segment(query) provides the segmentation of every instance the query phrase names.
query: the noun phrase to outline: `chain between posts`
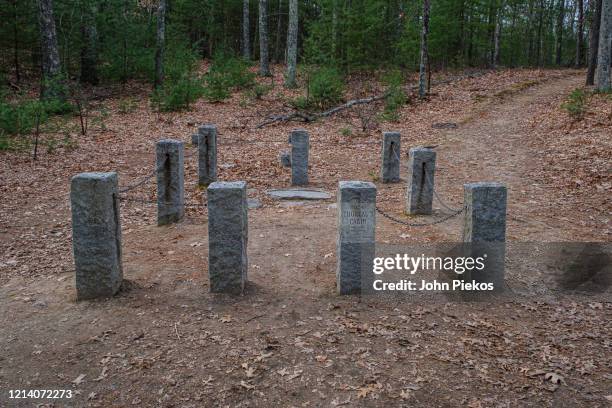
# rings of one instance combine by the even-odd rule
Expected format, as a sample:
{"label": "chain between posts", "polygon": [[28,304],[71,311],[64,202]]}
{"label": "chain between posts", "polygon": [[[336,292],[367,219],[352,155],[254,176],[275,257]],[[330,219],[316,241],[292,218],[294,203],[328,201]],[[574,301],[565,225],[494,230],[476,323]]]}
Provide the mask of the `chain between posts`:
{"label": "chain between posts", "polygon": [[457,216],[463,212],[465,208],[459,210],[440,219],[429,222],[419,223],[412,223],[402,220],[391,215],[385,212],[378,207],[376,207],[376,211],[381,215],[386,218],[392,221],[406,226],[413,227],[421,227],[430,226],[442,223]]}
{"label": "chain between posts", "polygon": [[[125,202],[137,203],[141,204],[152,205],[157,205],[159,201],[155,200],[141,199],[137,198],[123,197],[119,197],[119,200]],[[207,208],[207,203],[202,203],[204,204],[184,204],[183,206],[186,208]],[[165,202],[164,203],[164,204],[171,205],[175,203]]]}
{"label": "chain between posts", "polygon": [[[421,223],[411,223],[400,219],[386,213],[378,207],[375,208],[377,212],[384,217],[392,221],[406,226],[415,227],[424,227],[439,224],[455,217],[464,212],[465,206],[459,209],[453,208],[445,204],[445,203],[437,193],[434,187],[433,181],[427,172],[425,172],[427,182],[431,188],[433,193],[440,205],[452,213],[447,215],[446,216],[434,221]],[[401,159],[397,151],[397,149],[394,144],[392,147],[392,151],[395,155],[400,165],[401,165]],[[408,168],[408,166],[404,166],[402,167]]]}

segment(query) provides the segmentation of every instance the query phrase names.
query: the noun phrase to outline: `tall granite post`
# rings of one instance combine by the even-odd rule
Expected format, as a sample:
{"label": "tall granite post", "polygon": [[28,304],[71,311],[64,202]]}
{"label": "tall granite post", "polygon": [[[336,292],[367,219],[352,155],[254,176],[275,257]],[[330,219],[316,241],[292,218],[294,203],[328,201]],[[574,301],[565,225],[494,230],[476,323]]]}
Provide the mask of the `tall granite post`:
{"label": "tall granite post", "polygon": [[196,137],[198,149],[198,181],[199,185],[205,186],[217,180],[217,128],[213,125],[203,125],[198,128],[198,132]]}
{"label": "tall granite post", "polygon": [[118,182],[117,173],[82,173],[73,177],[71,183],[71,198],[73,251],[75,264],[77,299],[90,299],[102,297],[109,297],[118,292],[122,282],[122,276],[121,231],[117,188]]}
{"label": "tall granite post", "polygon": [[308,185],[308,171],[309,149],[309,134],[303,129],[296,129],[291,132],[289,140],[292,146],[291,157],[291,167],[292,177],[291,181],[293,185],[299,186],[300,185]]}
{"label": "tall granite post", "polygon": [[184,215],[184,146],[182,141],[167,139],[157,141],[156,151],[157,185],[158,225],[164,225],[180,221]]}
{"label": "tall granite post", "polygon": [[464,184],[464,201],[466,205],[464,220],[463,240],[469,251],[469,256],[475,257],[484,257],[485,268],[481,271],[472,271],[471,275],[463,278],[473,279],[479,282],[492,282],[495,290],[503,290],[504,280],[507,190],[503,184],[491,182],[481,182],[477,183]]}
{"label": "tall granite post", "polygon": [[391,183],[400,181],[400,161],[401,149],[400,151],[401,136],[399,132],[383,132],[382,156],[381,177],[383,183]]}
{"label": "tall granite post", "polygon": [[432,213],[432,209],[434,182],[434,176],[436,156],[436,152],[428,148],[419,147],[415,148],[411,148],[409,152],[408,175],[408,183],[406,197],[406,214],[415,214],[427,215]]}
{"label": "tall granite post", "polygon": [[209,270],[210,292],[218,292],[238,294],[243,292],[247,279],[248,260],[247,260],[248,226],[247,186],[245,181],[238,181],[234,182],[214,182],[208,186],[208,223],[209,245]]}
{"label": "tall granite post", "polygon": [[358,181],[340,181],[338,195],[337,268],[336,272],[337,292],[341,294],[360,294],[362,290],[362,285],[366,285],[372,275],[373,261],[375,253],[375,225],[376,187],[373,183]]}

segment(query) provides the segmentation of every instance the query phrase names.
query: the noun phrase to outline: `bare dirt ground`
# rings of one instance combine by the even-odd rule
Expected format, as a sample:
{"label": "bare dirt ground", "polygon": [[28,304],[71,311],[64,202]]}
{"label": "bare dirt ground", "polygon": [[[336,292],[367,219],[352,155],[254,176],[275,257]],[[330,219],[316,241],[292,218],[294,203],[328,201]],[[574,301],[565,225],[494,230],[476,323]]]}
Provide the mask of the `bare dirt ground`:
{"label": "bare dirt ground", "polygon": [[[117,113],[118,97],[107,101],[112,116],[105,128],[95,130],[73,150],[62,149],[34,163],[23,153],[2,154],[0,229],[0,320],[0,406],[109,407],[234,407],[429,406],[512,407],[516,406],[607,407],[612,399],[612,304],[609,291],[597,296],[507,299],[491,303],[431,302],[392,302],[375,299],[337,296],[334,292],[336,215],[334,200],[289,205],[271,201],[263,194],[267,188],[288,186],[290,173],[277,164],[277,155],[294,123],[253,130],[266,114],[280,110],[287,91],[274,91],[263,100],[240,107],[239,94],[226,104],[198,103],[191,112],[156,116],[143,100],[132,113]],[[461,206],[463,182],[502,181],[509,187],[508,234],[509,241],[610,241],[610,105],[605,96],[594,96],[584,121],[573,123],[559,107],[569,92],[583,83],[583,71],[507,70],[437,86],[427,102],[413,102],[401,111],[399,123],[383,123],[368,131],[342,135],[358,118],[351,113],[304,126],[311,133],[311,185],[334,193],[339,179],[378,180],[380,130],[400,130],[403,152],[415,145],[437,145],[438,159],[436,182],[439,192],[452,206]],[[196,123],[215,122],[220,128],[220,179],[247,179],[251,197],[262,199],[263,207],[249,211],[249,289],[243,297],[214,296],[207,291],[207,209],[191,206],[184,221],[171,227],[156,227],[154,206],[137,201],[154,199],[154,181],[128,193],[122,207],[125,290],[111,300],[75,303],[67,195],[70,176],[84,170],[118,170],[122,187],[133,184],[151,171],[155,141],[167,135],[187,141]],[[417,230],[377,217],[377,241],[408,244],[459,240],[461,233],[461,219]],[[8,400],[9,389],[59,389],[74,390],[73,400]],[[377,184],[379,206],[395,216],[402,217],[403,185]],[[203,193],[195,187],[196,162],[187,158],[186,184],[188,203],[197,204]],[[446,130],[440,123],[455,123],[458,127]],[[441,207],[423,222],[441,215]]]}

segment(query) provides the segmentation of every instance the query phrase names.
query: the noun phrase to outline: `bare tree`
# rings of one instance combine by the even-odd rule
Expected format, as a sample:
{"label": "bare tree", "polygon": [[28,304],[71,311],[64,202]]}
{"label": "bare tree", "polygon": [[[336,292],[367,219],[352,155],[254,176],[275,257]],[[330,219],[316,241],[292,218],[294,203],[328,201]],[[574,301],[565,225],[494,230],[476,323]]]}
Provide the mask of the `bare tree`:
{"label": "bare tree", "polygon": [[163,85],[164,77],[164,64],[165,38],[165,24],[166,4],[166,0],[159,0],[159,3],[157,13],[157,42],[155,60],[155,72],[154,87],[157,89]]}
{"label": "bare tree", "polygon": [[583,0],[577,0],[578,15],[576,43],[575,64],[576,68],[582,65],[582,54],[583,44],[584,22],[584,11]]}
{"label": "bare tree", "polygon": [[289,0],[289,18],[287,40],[287,70],[285,82],[285,86],[289,88],[295,87],[296,83],[297,46],[298,36],[298,0]]}
{"label": "bare tree", "polygon": [[260,56],[260,75],[265,76],[269,76],[271,75],[269,67],[269,49],[268,26],[268,4],[267,0],[259,0],[259,34]]}
{"label": "bare tree", "polygon": [[98,62],[97,44],[98,40],[96,21],[97,8],[94,2],[93,4],[85,4],[85,9],[83,15],[83,20],[81,30],[83,41],[81,52],[81,74],[80,78],[81,82],[93,85],[97,85],[99,81],[97,68]]}
{"label": "bare tree", "polygon": [[586,85],[594,85],[595,71],[597,64],[598,55],[599,35],[601,19],[602,4],[602,0],[592,0],[590,7],[593,7],[591,14],[589,45],[588,68],[586,81]]}
{"label": "bare tree", "polygon": [[243,0],[243,5],[242,28],[242,54],[244,59],[250,59],[251,52],[250,51],[250,31],[249,0]]}
{"label": "bare tree", "polygon": [[53,13],[53,0],[38,0],[39,12],[39,26],[41,42],[43,82],[41,93],[41,98],[51,98],[49,97],[63,98],[64,96],[61,91],[61,87],[56,82],[60,80],[61,74],[61,67],[58,49],[56,29]]}
{"label": "bare tree", "polygon": [[496,16],[495,26],[494,33],[494,47],[492,59],[492,65],[495,69],[499,63],[500,59],[500,43],[502,24],[503,12],[504,6],[504,2],[502,1],[497,11]]}
{"label": "bare tree", "polygon": [[598,59],[596,75],[597,79],[597,89],[601,91],[608,91],[611,89],[610,68],[612,60],[612,0],[602,0],[602,5],[598,54]]}
{"label": "bare tree", "polygon": [[562,57],[563,32],[563,24],[565,16],[565,0],[559,0],[559,8],[557,17],[556,34],[556,56],[555,60],[557,65],[561,65]]}
{"label": "bare tree", "polygon": [[426,94],[427,87],[426,80],[426,70],[428,66],[428,43],[429,24],[430,0],[424,0],[423,7],[423,18],[422,29],[421,42],[419,76],[419,97],[424,98]]}

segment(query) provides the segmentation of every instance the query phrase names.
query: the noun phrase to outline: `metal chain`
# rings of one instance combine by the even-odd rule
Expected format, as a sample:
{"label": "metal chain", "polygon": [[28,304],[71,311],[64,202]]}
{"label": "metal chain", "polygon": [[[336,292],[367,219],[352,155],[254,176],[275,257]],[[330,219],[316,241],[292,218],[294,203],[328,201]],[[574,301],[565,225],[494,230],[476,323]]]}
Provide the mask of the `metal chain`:
{"label": "metal chain", "polygon": [[[454,213],[463,211],[463,208],[459,209],[451,207],[445,203],[445,202],[438,194],[436,190],[432,179],[429,173],[425,171],[426,181],[431,188],[434,196],[442,207],[451,212]],[[393,144],[392,152],[394,153],[401,166],[401,160],[396,148],[395,144]],[[404,168],[409,169],[409,166],[403,166]]]}
{"label": "metal chain", "polygon": [[[119,197],[119,200],[123,202],[127,202],[143,204],[150,205],[157,205],[159,201],[155,200],[152,200],[136,198],[127,197],[123,196],[125,197]],[[207,203],[202,203],[204,204],[184,204],[183,206],[186,208],[207,208]],[[169,202],[164,202],[163,204],[172,205],[174,204]]]}
{"label": "metal chain", "polygon": [[411,223],[397,218],[393,216],[386,213],[378,207],[376,207],[376,211],[381,215],[386,218],[397,223],[407,226],[412,227],[419,227],[430,226],[442,223],[460,214],[465,210],[463,208],[457,211],[440,219],[429,222],[423,223]]}

